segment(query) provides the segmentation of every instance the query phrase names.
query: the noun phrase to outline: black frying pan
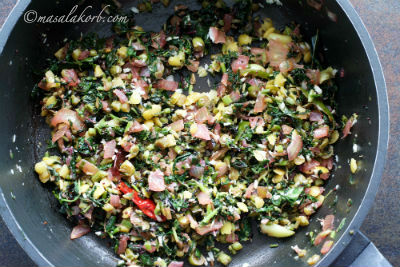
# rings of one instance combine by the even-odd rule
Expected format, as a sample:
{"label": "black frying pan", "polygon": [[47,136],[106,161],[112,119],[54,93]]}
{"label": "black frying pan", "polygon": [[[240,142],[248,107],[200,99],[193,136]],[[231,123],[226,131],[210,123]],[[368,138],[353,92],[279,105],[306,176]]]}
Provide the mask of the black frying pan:
{"label": "black frying pan", "polygon": [[[38,108],[30,97],[30,91],[39,78],[33,73],[41,68],[44,59],[56,51],[60,42],[66,37],[77,38],[81,32],[95,31],[106,35],[110,24],[29,24],[24,22],[21,16],[25,10],[36,10],[39,15],[67,14],[74,4],[68,1],[61,2],[41,0],[20,0],[8,18],[0,33],[0,93],[0,139],[2,143],[0,150],[0,214],[21,246],[38,265],[74,266],[115,265],[116,259],[106,241],[101,241],[92,234],[74,241],[69,240],[71,225],[57,210],[57,205],[49,189],[41,184],[33,172],[33,163],[41,157],[46,147],[45,141],[49,136],[48,128],[39,114]],[[337,237],[337,241],[331,251],[319,262],[319,266],[329,266],[352,239],[350,232],[358,229],[372,204],[383,169],[388,137],[388,105],[384,79],[379,61],[371,40],[360,19],[348,0],[326,0],[322,13],[306,5],[300,6],[298,0],[284,1],[284,7],[268,6],[260,12],[282,26],[293,20],[303,25],[303,31],[309,39],[319,29],[324,60],[338,69],[344,68],[346,76],[337,80],[340,88],[337,97],[339,115],[359,113],[359,121],[353,130],[352,136],[340,142],[336,147],[339,167],[328,183],[327,191],[339,185],[335,226],[346,216],[348,221]],[[335,201],[333,195],[328,197],[324,205],[312,218],[310,226],[302,229],[292,238],[277,241],[255,231],[253,242],[245,245],[243,250],[236,256],[230,266],[240,266],[244,263],[254,266],[307,266],[304,260],[296,260],[290,247],[296,244],[309,250],[308,257],[319,252],[319,248],[312,247],[305,233],[320,228],[317,218],[322,218],[333,211],[328,207]],[[184,3],[195,9],[195,1],[182,1],[174,1],[168,9],[154,8],[152,13],[146,13],[137,17],[137,22],[147,30],[158,31],[176,3]],[[355,184],[350,186],[348,159],[361,156],[362,168],[354,177]],[[337,15],[337,24],[326,17],[326,8]],[[354,141],[362,148],[356,155],[352,150]],[[269,248],[270,243],[280,243],[278,248]],[[133,7],[133,2],[126,2],[124,8]],[[354,202],[350,209],[347,204],[349,197]],[[97,5],[88,1],[82,5]],[[15,157],[10,158],[10,149]],[[13,143],[13,134],[17,137]],[[99,13],[92,8],[94,14]]]}

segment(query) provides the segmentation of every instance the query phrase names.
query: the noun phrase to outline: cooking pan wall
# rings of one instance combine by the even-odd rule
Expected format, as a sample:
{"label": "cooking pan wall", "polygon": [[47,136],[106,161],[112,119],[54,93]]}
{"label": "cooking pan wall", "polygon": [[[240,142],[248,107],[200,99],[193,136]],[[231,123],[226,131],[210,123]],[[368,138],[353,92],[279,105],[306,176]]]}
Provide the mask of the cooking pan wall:
{"label": "cooking pan wall", "polygon": [[[45,142],[49,136],[49,131],[42,118],[37,115],[41,112],[30,98],[31,87],[41,78],[31,72],[39,69],[44,59],[58,49],[60,42],[66,37],[79,37],[81,32],[96,31],[106,35],[109,24],[28,24],[20,20],[13,31],[0,59],[1,70],[0,75],[0,90],[2,94],[0,101],[0,121],[2,128],[0,135],[2,139],[0,169],[1,176],[0,185],[6,201],[28,242],[32,242],[50,263],[55,265],[72,266],[93,265],[97,263],[104,265],[114,265],[116,260],[107,244],[90,235],[74,241],[69,240],[71,225],[57,211],[57,204],[48,187],[41,184],[33,173],[32,166],[43,154],[47,146]],[[328,191],[339,185],[337,210],[336,215],[339,221],[346,216],[350,222],[354,216],[363,199],[370,180],[376,153],[378,130],[378,111],[377,98],[373,76],[368,60],[357,34],[349,21],[337,4],[332,1],[328,2],[328,8],[338,16],[338,22],[334,23],[318,12],[309,8],[301,8],[296,1],[288,1],[282,9],[275,6],[265,8],[261,13],[270,18],[277,23],[295,21],[303,25],[306,36],[311,37],[319,29],[325,58],[333,67],[345,69],[345,77],[337,80],[340,88],[337,97],[339,113],[349,115],[355,112],[361,115],[351,137],[341,141],[336,147],[340,167],[326,186]],[[335,195],[330,195],[325,204],[312,219],[309,227],[303,229],[293,238],[278,241],[279,248],[270,249],[268,244],[277,243],[276,239],[255,235],[253,244],[246,246],[234,259],[232,266],[239,266],[246,262],[251,265],[292,266],[307,265],[302,261],[295,261],[290,246],[297,244],[301,247],[310,247],[309,240],[305,233],[313,229],[320,229],[318,219],[332,212],[328,207],[333,201]],[[74,4],[65,1],[59,4],[45,0],[33,2],[28,8],[36,11],[42,15],[67,14]],[[160,30],[160,22],[164,22],[167,14],[171,14],[173,5],[167,11],[159,9],[138,18],[138,24],[148,29]],[[355,185],[349,185],[349,175],[348,158],[359,156],[352,153],[354,134],[357,134],[357,144],[361,146],[362,168],[355,178]],[[350,197],[353,201],[353,207],[349,209],[346,203]],[[318,248],[311,248],[309,254],[317,253]],[[132,2],[125,2],[125,8],[132,7]],[[10,149],[15,154],[13,159],[9,158]],[[12,143],[12,137],[15,133],[17,142]],[[22,172],[18,171],[16,164],[20,165]],[[178,1],[185,3],[194,1]]]}

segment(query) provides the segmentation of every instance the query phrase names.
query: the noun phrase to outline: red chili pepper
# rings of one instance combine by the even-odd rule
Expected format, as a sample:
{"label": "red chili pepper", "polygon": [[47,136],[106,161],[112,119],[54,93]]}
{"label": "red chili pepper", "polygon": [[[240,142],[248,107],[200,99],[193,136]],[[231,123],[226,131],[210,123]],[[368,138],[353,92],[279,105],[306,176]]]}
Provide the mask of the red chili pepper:
{"label": "red chili pepper", "polygon": [[126,185],[124,182],[120,182],[118,185],[118,189],[124,194],[132,193],[134,190]]}
{"label": "red chili pepper", "polygon": [[[131,188],[127,186],[124,182],[120,182],[118,186],[118,189],[124,194],[132,193],[132,200],[139,208],[146,215],[151,218],[155,220],[157,220],[157,218],[154,212],[154,211],[156,207],[155,203],[150,199],[144,199],[140,198],[137,192]],[[165,221],[165,220],[164,216],[158,216],[163,220],[161,221]]]}

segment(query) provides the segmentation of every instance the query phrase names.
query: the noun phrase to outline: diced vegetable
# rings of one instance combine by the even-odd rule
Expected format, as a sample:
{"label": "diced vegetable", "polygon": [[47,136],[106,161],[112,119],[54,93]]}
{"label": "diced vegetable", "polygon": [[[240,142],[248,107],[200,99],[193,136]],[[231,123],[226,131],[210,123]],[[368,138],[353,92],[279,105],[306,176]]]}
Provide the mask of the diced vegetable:
{"label": "diced vegetable", "polygon": [[261,224],[260,226],[262,234],[263,233],[273,237],[281,238],[285,238],[291,236],[295,234],[295,232],[285,227],[278,224],[274,224],[273,223],[269,224]]}
{"label": "diced vegetable", "polygon": [[220,252],[217,257],[217,261],[218,261],[222,264],[226,266],[232,261],[231,257],[228,255],[222,252]]}
{"label": "diced vegetable", "polygon": [[358,166],[357,161],[353,158],[351,158],[350,163],[350,169],[353,174],[356,173]]}

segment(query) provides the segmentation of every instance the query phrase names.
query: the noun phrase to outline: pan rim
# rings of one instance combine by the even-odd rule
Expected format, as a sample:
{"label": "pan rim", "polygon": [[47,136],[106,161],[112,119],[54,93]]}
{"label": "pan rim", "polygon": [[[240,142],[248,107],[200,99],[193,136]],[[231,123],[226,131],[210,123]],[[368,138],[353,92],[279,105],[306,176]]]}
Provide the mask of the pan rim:
{"label": "pan rim", "polygon": [[[5,198],[4,192],[0,186],[0,215],[9,230],[18,243],[21,247],[34,262],[39,266],[54,266],[38,249],[29,238],[24,235],[21,227],[15,218]],[[13,8],[7,17],[3,25],[0,29],[0,57],[2,54],[3,50],[14,27],[28,6],[31,2],[31,0],[18,0]]]}
{"label": "pan rim", "polygon": [[374,202],[382,177],[386,160],[388,146],[390,125],[389,108],[387,90],[383,69],[377,52],[371,37],[359,15],[349,0],[335,0],[339,5],[353,26],[359,38],[366,53],[369,62],[373,77],[377,96],[378,114],[379,121],[378,124],[378,139],[375,159],[369,184],[360,205],[351,221],[339,239],[335,241],[335,244],[331,251],[322,258],[315,266],[329,266],[342,252],[352,240],[352,235],[348,232],[353,231],[358,231]]}
{"label": "pan rim", "polygon": [[[382,67],[376,50],[372,40],[366,28],[361,19],[349,0],[335,0],[344,12],[358,35],[368,58],[374,79],[377,98],[379,123],[377,148],[374,165],[369,183],[360,206],[358,208],[356,213],[340,238],[336,241],[334,246],[329,253],[318,262],[316,266],[329,266],[340,254],[352,239],[352,235],[348,234],[349,230],[357,231],[367,215],[374,201],[382,176],[386,159],[389,135],[389,114],[387,90]],[[24,235],[19,224],[15,219],[13,214],[7,203],[2,189],[0,187],[0,214],[8,228],[18,243],[32,260],[39,266],[54,266],[38,249],[29,238]],[[31,0],[18,0],[14,7],[6,19],[0,30],[0,56],[15,25],[20,18],[27,7],[31,2]]]}

